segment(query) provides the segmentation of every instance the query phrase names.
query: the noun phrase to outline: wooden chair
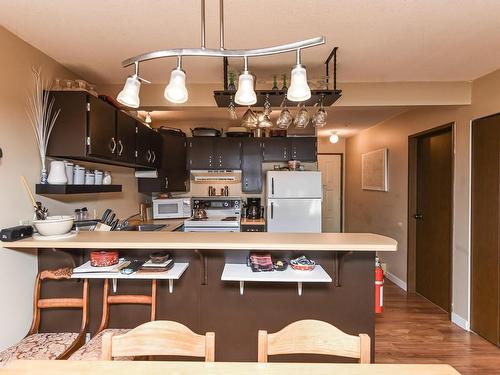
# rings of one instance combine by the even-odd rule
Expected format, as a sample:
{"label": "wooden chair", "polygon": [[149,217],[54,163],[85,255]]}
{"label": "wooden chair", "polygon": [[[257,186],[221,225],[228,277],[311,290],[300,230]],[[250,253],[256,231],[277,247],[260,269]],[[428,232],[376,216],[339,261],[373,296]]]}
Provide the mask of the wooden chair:
{"label": "wooden chair", "polygon": [[361,363],[370,363],[370,337],[364,333],[358,336],[348,335],[329,323],[316,320],[301,320],[290,324],[274,334],[268,334],[267,331],[259,330],[258,335],[258,362],[268,362],[268,355],[293,354],[320,354],[354,358],[359,358]]}
{"label": "wooden chair", "polygon": [[[39,272],[35,281],[34,296],[33,318],[31,327],[28,333],[23,340],[0,353],[0,367],[4,366],[8,361],[20,359],[45,360],[65,359],[85,342],[85,334],[88,322],[88,309],[89,293],[88,280],[84,278],[83,285],[82,298],[40,298],[40,293],[42,281],[49,280],[69,280],[73,271],[69,268],[54,270],[47,270]],[[79,331],[75,333],[71,332],[57,333],[39,333],[41,315],[41,311],[47,309],[56,309],[59,308],[73,308],[82,310],[82,319]]]}
{"label": "wooden chair", "polygon": [[103,360],[111,360],[115,357],[120,356],[179,356],[204,357],[206,362],[214,362],[215,358],[215,333],[209,331],[204,335],[198,335],[182,324],[172,321],[156,321],[143,324],[128,332],[122,335],[116,335],[112,332],[106,333],[103,337],[102,346]]}
{"label": "wooden chair", "polygon": [[[102,341],[103,335],[107,332],[112,332],[116,334],[123,334],[131,330],[129,329],[109,329],[108,327],[110,314],[110,306],[120,304],[143,304],[151,306],[151,311],[150,318],[153,322],[156,318],[157,283],[158,282],[154,278],[151,282],[151,295],[110,295],[110,284],[108,279],[105,279],[103,289],[103,303],[101,323],[95,335],[90,341],[75,352],[67,359],[72,360],[100,360],[102,355]],[[133,360],[133,357],[127,357],[119,359],[123,360]]]}

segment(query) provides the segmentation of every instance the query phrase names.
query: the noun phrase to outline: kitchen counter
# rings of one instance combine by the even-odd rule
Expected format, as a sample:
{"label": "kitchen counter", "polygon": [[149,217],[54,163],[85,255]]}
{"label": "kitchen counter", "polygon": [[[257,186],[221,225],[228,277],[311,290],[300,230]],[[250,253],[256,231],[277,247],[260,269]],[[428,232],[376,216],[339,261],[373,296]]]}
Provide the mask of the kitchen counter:
{"label": "kitchen counter", "polygon": [[[89,249],[170,249],[217,250],[247,250],[288,251],[292,250],[307,251],[351,251],[355,252],[374,251],[397,251],[397,241],[385,236],[368,233],[269,233],[265,232],[257,233],[229,232],[167,232],[163,231],[149,232],[116,232],[80,232],[74,237],[58,240],[36,240],[32,238],[24,239],[19,241],[2,243],[4,247],[13,249],[34,248]],[[154,223],[161,223],[159,220]]]}
{"label": "kitchen counter", "polygon": [[[38,270],[78,266],[89,259],[89,253],[96,249],[120,249],[120,255],[133,259],[147,259],[150,252],[160,249],[168,251],[176,264],[187,264],[170,294],[168,280],[159,280],[156,319],[179,321],[197,332],[215,331],[217,335],[216,358],[220,361],[256,361],[257,332],[260,328],[274,333],[293,321],[304,319],[316,319],[328,322],[350,334],[367,333],[371,338],[371,349],[373,361],[375,355],[374,270],[376,252],[392,252],[397,250],[397,241],[381,235],[365,233],[177,232],[172,232],[176,221],[154,220],[154,224],[170,223],[166,230],[153,232],[80,232],[76,237],[54,241],[27,239],[3,244],[3,251],[22,251],[32,248],[38,248]],[[289,269],[285,272],[252,273],[246,264],[249,253],[257,250],[269,252],[275,261],[279,259],[289,260],[305,254],[319,265],[314,273]],[[119,305],[111,316],[112,327],[132,328],[150,319],[150,312],[147,306]],[[70,331],[79,324],[80,316],[58,311],[47,311],[42,322],[42,330],[46,332],[59,331]],[[96,333],[102,314],[102,280],[90,279],[89,332]],[[117,282],[117,294],[133,294],[150,293],[150,281],[121,277]],[[72,281],[63,286],[58,283],[46,283],[44,291],[47,295],[76,297],[81,295],[81,285]],[[281,361],[315,362],[329,360],[309,355],[298,355],[293,358],[280,358]]]}

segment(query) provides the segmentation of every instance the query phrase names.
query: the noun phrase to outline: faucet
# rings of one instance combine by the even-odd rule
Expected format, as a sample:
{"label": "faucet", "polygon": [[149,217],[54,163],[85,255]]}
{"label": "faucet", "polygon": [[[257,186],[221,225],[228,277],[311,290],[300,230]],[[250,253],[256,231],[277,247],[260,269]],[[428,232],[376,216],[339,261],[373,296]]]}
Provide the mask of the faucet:
{"label": "faucet", "polygon": [[137,216],[141,217],[140,218],[140,221],[144,221],[143,219],[143,215],[140,213],[136,213],[124,219],[120,225],[120,229],[122,229],[128,226],[129,222],[129,220]]}

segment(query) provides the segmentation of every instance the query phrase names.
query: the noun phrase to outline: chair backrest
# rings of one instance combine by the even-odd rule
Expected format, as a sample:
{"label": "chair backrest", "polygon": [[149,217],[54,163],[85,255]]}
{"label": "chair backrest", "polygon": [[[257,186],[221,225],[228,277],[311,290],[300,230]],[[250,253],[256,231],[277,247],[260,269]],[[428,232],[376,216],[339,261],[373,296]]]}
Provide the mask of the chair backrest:
{"label": "chair backrest", "polygon": [[172,321],[154,321],[145,323],[122,335],[114,335],[114,332],[106,332],[103,337],[102,344],[102,360],[112,360],[113,357],[122,356],[139,356],[162,355],[181,356],[204,357],[206,362],[213,362],[215,359],[215,333],[209,331],[204,335],[198,335],[182,324]]}
{"label": "chair backrest", "polygon": [[35,283],[34,294],[33,319],[29,334],[33,334],[38,333],[42,309],[63,308],[74,308],[82,310],[82,320],[80,329],[80,333],[84,333],[87,329],[89,310],[88,311],[89,293],[88,280],[84,279],[83,283],[82,298],[40,298],[41,284],[43,280],[67,280],[71,278],[72,270],[71,268],[61,268],[63,269],[51,270],[45,270],[38,273]]}
{"label": "chair backrest", "polygon": [[290,324],[278,332],[271,334],[261,330],[258,333],[258,362],[267,362],[268,355],[291,354],[321,354],[355,358],[359,358],[361,363],[370,363],[370,337],[365,334],[360,334],[359,336],[349,335],[343,332],[331,324],[321,321],[315,320],[302,320]]}
{"label": "chair backrest", "polygon": [[151,307],[150,321],[154,321],[156,317],[157,283],[157,279],[153,279],[151,282],[151,295],[110,295],[109,279],[105,279],[103,289],[103,305],[101,322],[97,332],[98,333],[107,328],[108,328],[110,311],[110,305],[117,304],[144,304],[152,306]]}

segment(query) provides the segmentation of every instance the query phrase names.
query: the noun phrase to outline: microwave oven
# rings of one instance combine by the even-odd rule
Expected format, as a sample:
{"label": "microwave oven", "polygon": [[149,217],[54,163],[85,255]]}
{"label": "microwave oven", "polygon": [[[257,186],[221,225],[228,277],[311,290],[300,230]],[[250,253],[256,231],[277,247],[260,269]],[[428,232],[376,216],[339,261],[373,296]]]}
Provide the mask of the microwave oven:
{"label": "microwave oven", "polygon": [[191,217],[191,198],[168,198],[162,199],[153,199],[153,219],[158,219],[186,218]]}

